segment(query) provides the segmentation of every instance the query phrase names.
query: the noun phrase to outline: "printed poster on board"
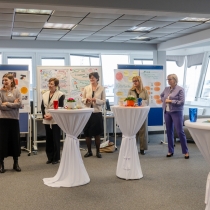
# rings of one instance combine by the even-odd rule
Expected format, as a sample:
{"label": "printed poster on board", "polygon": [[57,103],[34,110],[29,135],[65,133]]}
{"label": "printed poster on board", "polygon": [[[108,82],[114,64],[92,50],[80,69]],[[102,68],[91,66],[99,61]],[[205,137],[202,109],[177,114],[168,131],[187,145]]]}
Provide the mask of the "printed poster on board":
{"label": "printed poster on board", "polygon": [[160,107],[162,106],[162,102],[160,96],[160,95],[163,91],[164,87],[163,86],[163,70],[140,70],[140,75],[142,79],[144,87],[147,89],[149,96],[149,105],[152,107]]}
{"label": "printed poster on board", "polygon": [[139,76],[139,70],[137,69],[118,69],[114,70],[114,79],[115,83],[114,90],[114,99],[115,99],[114,103],[117,104],[118,104],[119,101],[124,101],[124,100],[128,95],[129,89],[133,86],[132,82],[132,78],[135,76]]}
{"label": "printed poster on board", "polygon": [[[28,71],[15,71],[10,70],[6,71],[0,71],[0,78],[2,78],[4,74],[9,73],[13,74],[16,86],[16,88],[18,88],[20,90],[22,99],[22,107],[20,108],[20,112],[30,112],[30,96],[29,98],[30,90],[30,72]],[[2,86],[3,88],[3,83]]]}

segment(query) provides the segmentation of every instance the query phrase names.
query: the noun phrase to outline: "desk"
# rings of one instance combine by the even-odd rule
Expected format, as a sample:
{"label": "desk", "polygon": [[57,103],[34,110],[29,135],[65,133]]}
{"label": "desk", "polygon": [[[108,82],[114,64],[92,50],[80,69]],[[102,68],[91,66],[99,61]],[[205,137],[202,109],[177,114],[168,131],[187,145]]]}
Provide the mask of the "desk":
{"label": "desk", "polygon": [[121,130],[123,135],[119,154],[117,166],[116,174],[119,178],[128,179],[139,179],[143,177],[137,148],[136,143],[136,134],[139,130],[146,118],[150,109],[150,107],[149,106],[143,107],[132,107],[116,106],[112,106],[111,109],[113,112],[117,122]]}
{"label": "desk", "polygon": [[[202,154],[204,158],[210,166],[210,127],[210,123],[202,123],[205,121],[210,120],[210,118],[203,118],[197,119],[197,122],[191,122],[188,120],[185,121],[185,125],[188,129],[195,142]],[[206,205],[206,210],[210,210],[210,173],[209,173],[207,178],[206,189],[205,201]]]}
{"label": "desk", "polygon": [[85,108],[83,109],[75,109],[71,110],[65,109],[56,109],[58,110],[50,109],[49,111],[55,121],[61,128],[66,134],[66,138],[64,144],[61,160],[57,173],[54,177],[50,178],[44,178],[43,180],[45,185],[53,187],[71,187],[83,185],[89,183],[90,179],[84,166],[80,151],[79,145],[79,141],[77,137],[81,132],[86,124],[92,113],[94,109],[92,108]]}

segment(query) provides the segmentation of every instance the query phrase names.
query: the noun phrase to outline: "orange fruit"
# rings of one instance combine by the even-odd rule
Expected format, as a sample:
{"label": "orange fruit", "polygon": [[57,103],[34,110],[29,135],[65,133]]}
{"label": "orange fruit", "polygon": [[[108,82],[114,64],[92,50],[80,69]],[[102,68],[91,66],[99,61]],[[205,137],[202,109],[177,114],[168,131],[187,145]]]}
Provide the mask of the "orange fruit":
{"label": "orange fruit", "polygon": [[158,104],[162,104],[162,101],[159,99],[157,99],[156,102]]}

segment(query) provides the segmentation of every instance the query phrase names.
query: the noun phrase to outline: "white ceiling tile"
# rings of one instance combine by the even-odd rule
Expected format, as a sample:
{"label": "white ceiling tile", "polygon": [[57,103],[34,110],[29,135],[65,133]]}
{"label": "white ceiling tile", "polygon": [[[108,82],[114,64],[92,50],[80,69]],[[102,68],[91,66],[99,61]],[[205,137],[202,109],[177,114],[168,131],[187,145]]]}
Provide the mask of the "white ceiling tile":
{"label": "white ceiling tile", "polygon": [[125,41],[121,40],[113,40],[107,39],[109,40],[105,40],[105,42],[109,42],[122,43]]}
{"label": "white ceiling tile", "polygon": [[109,38],[110,37],[103,37],[101,36],[97,37],[93,37],[91,36],[85,39],[86,40],[90,40],[88,41],[92,40],[95,41],[96,40],[103,41]]}
{"label": "white ceiling tile", "polygon": [[152,20],[163,21],[174,21],[175,22],[180,20],[186,17],[177,17],[163,16],[158,16],[153,18],[152,19]]}
{"label": "white ceiling tile", "polygon": [[175,23],[174,23],[168,26],[165,27],[167,28],[188,28],[198,25],[202,24],[198,22],[177,22]]}
{"label": "white ceiling tile", "polygon": [[131,39],[132,38],[124,37],[120,37],[116,36],[109,39],[112,40],[119,40],[126,41]]}
{"label": "white ceiling tile", "polygon": [[125,15],[119,19],[132,20],[148,20],[154,17],[155,16],[151,16],[139,15]]}
{"label": "white ceiling tile", "polygon": [[66,38],[67,39],[69,38],[76,39],[74,38],[83,39],[88,37],[88,35],[76,35],[72,34],[74,35],[70,34],[65,35],[63,38]]}
{"label": "white ceiling tile", "polygon": [[25,28],[35,28],[39,29],[43,28],[44,23],[40,23],[30,22],[31,23],[23,22],[16,22],[15,20],[14,25],[14,27]]}
{"label": "white ceiling tile", "polygon": [[37,22],[42,23],[46,22],[49,17],[49,15],[41,15],[25,14],[17,14],[16,12],[15,19],[15,23],[17,20],[17,22],[21,21],[19,22]]}
{"label": "white ceiling tile", "polygon": [[41,33],[37,36],[39,37],[43,37],[56,38],[60,39],[63,35],[55,34],[54,34]]}
{"label": "white ceiling tile", "polygon": [[183,28],[168,28],[164,27],[164,28],[157,29],[152,32],[159,33],[172,33],[177,32],[183,30]]}
{"label": "white ceiling tile", "polygon": [[82,39],[74,38],[63,38],[58,41],[79,41],[77,42],[82,41]]}
{"label": "white ceiling tile", "polygon": [[11,36],[11,31],[0,31],[0,36]]}
{"label": "white ceiling tile", "polygon": [[196,26],[191,29],[196,29],[200,30],[205,29],[203,30],[208,29],[210,29],[210,24],[203,24]]}
{"label": "white ceiling tile", "polygon": [[147,21],[139,25],[139,27],[163,27],[168,25],[174,22],[164,21]]}
{"label": "white ceiling tile", "polygon": [[97,31],[103,28],[105,26],[100,25],[102,26],[95,26],[91,25],[93,26],[87,25],[83,25],[79,24],[74,30],[75,31],[83,30],[92,31]]}
{"label": "white ceiling tile", "polygon": [[91,18],[101,18],[116,19],[118,18],[123,15],[121,14],[112,14],[98,13],[91,13],[86,17]]}
{"label": "white ceiling tile", "polygon": [[0,16],[0,20],[3,21],[13,21],[13,14],[2,14],[1,12]]}
{"label": "white ceiling tile", "polygon": [[12,27],[12,21],[0,21],[0,27],[4,26],[5,28],[5,26],[8,27]]}
{"label": "white ceiling tile", "polygon": [[93,40],[86,39],[81,41],[85,42],[103,42],[105,40],[94,40]]}
{"label": "white ceiling tile", "polygon": [[0,27],[0,31],[3,32],[7,32],[11,33],[12,29],[8,27]]}
{"label": "white ceiling tile", "polygon": [[36,29],[22,28],[13,28],[13,32],[24,33],[39,33],[40,31],[40,29]]}
{"label": "white ceiling tile", "polygon": [[96,33],[93,35],[104,36],[114,36],[120,33],[120,32],[106,31],[100,31]]}
{"label": "white ceiling tile", "polygon": [[56,23],[71,24],[78,24],[82,19],[83,18],[71,17],[63,17],[51,16],[49,20],[47,21],[50,23]]}
{"label": "white ceiling tile", "polygon": [[124,40],[131,39],[137,37],[139,37],[139,35],[135,35],[125,36],[118,35],[113,37],[114,38],[119,39],[123,39],[121,40],[126,39]]}
{"label": "white ceiling tile", "polygon": [[53,16],[59,16],[63,17],[61,16],[68,17],[66,16],[74,17],[78,17],[82,18],[86,16],[88,13],[86,12],[79,12],[65,11],[56,11],[58,10],[54,11]]}
{"label": "white ceiling tile", "polygon": [[144,22],[145,21],[142,21],[138,20],[140,21],[136,20],[119,20],[121,19],[117,20],[110,24],[110,26],[127,26],[131,28],[132,27],[140,24]]}
{"label": "white ceiling tile", "polygon": [[50,40],[58,41],[59,39],[60,38],[50,37],[37,37],[36,40],[44,40],[49,41],[47,40],[51,41]]}
{"label": "white ceiling tile", "polygon": [[87,35],[87,36],[92,34],[95,32],[93,31],[89,31],[81,30],[75,31],[77,30],[73,30],[71,31],[67,34],[76,35]]}
{"label": "white ceiling tile", "polygon": [[107,31],[120,32],[124,32],[130,28],[131,27],[120,27],[108,26],[104,28],[100,31]]}
{"label": "white ceiling tile", "polygon": [[14,13],[14,9],[6,8],[0,8],[0,13],[4,13],[5,15],[5,13],[12,14]]}
{"label": "white ceiling tile", "polygon": [[126,41],[126,43],[136,43],[140,44],[145,43],[143,44],[148,43],[146,41],[132,40],[128,40],[130,41]]}
{"label": "white ceiling tile", "polygon": [[143,35],[148,33],[136,32],[125,32],[118,35],[123,36],[128,36],[126,37],[131,36],[138,36]]}
{"label": "white ceiling tile", "polygon": [[113,19],[109,19],[95,18],[86,18],[80,22],[80,24],[85,25],[104,25],[104,26],[109,24],[115,20]]}
{"label": "white ceiling tile", "polygon": [[55,34],[59,34],[63,35],[67,33],[68,31],[69,33],[69,30],[65,30],[53,29],[42,29],[43,30],[40,32],[44,33],[48,33],[49,34],[50,33]]}
{"label": "white ceiling tile", "polygon": [[36,37],[17,37],[13,36],[12,39],[15,40],[35,40]]}
{"label": "white ceiling tile", "polygon": [[3,40],[7,39],[11,39],[11,36],[0,36],[0,40],[2,40],[3,38]]}

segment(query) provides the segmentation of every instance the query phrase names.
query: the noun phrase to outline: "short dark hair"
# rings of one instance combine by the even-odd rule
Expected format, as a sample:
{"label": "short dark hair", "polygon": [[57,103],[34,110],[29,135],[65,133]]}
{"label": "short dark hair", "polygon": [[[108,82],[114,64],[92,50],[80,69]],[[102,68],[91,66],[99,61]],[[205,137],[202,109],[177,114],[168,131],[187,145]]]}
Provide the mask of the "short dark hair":
{"label": "short dark hair", "polygon": [[91,78],[91,76],[95,77],[97,80],[98,81],[99,81],[99,77],[100,79],[98,72],[93,72],[89,74],[89,78]]}
{"label": "short dark hair", "polygon": [[59,80],[56,78],[50,78],[48,82],[49,82],[49,83],[53,81],[56,87],[59,85]]}

